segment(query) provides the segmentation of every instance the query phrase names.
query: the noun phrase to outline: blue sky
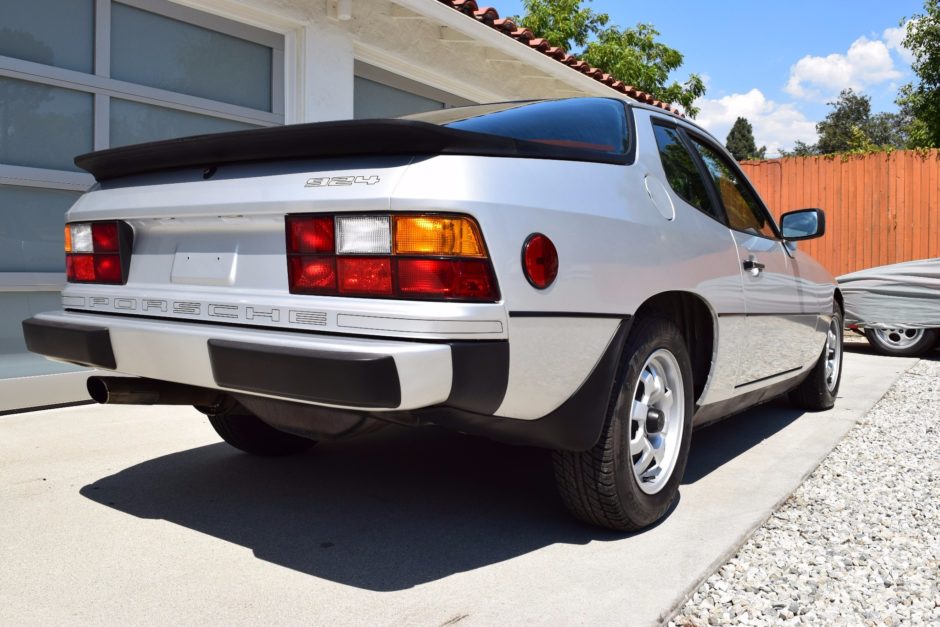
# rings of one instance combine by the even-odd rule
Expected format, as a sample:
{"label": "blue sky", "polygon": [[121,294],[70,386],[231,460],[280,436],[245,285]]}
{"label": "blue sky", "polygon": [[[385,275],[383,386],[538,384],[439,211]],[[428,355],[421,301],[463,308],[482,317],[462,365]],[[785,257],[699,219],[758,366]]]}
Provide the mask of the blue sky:
{"label": "blue sky", "polygon": [[[843,87],[853,87],[872,97],[873,111],[894,111],[897,87],[911,80],[910,57],[898,44],[903,34],[897,27],[901,19],[922,11],[922,0],[831,0],[771,2],[737,0],[650,2],[628,2],[624,0],[595,0],[586,4],[611,16],[613,22],[624,26],[642,22],[652,23],[661,33],[660,40],[685,54],[685,64],[675,75],[680,81],[693,71],[705,77],[708,88],[706,95],[698,104],[702,110],[697,120],[722,140],[738,115],[744,115],[754,126],[757,143],[766,145],[771,155],[781,148],[791,148],[795,140],[815,142],[815,124],[829,111],[825,103],[834,99]],[[522,0],[492,0],[480,4],[492,4],[503,16],[522,13]]]}

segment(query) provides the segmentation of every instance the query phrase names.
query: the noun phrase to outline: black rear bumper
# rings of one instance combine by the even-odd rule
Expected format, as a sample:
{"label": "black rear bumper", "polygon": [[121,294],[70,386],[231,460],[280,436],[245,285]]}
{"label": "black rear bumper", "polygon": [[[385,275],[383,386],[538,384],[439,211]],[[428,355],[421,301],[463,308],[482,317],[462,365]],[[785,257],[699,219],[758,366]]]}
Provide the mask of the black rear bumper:
{"label": "black rear bumper", "polygon": [[[226,340],[210,339],[207,346],[214,382],[227,389],[318,403],[376,409],[395,409],[401,404],[401,384],[394,358],[390,355],[314,350]],[[475,412],[492,413],[499,407],[505,394],[508,380],[509,354],[507,341],[450,342],[454,378],[447,404],[452,407]],[[27,346],[31,352],[83,365],[112,370],[119,370],[113,351],[109,330],[105,327],[29,318],[22,323]]]}
{"label": "black rear bumper", "polygon": [[67,323],[51,322],[34,318],[30,318],[22,322],[23,331],[27,349],[32,352],[82,365],[114,370],[117,367],[109,334],[108,328]]}
{"label": "black rear bumper", "polygon": [[[579,389],[557,409],[540,419],[526,420],[494,416],[506,393],[509,375],[509,343],[505,341],[476,341],[450,342],[453,377],[450,395],[442,405],[407,412],[419,421],[510,443],[578,451],[587,450],[597,442],[607,416],[612,389],[616,381],[631,320],[624,317],[606,351]],[[376,418],[398,422],[397,412],[376,410],[393,410],[401,404],[401,381],[392,355],[310,350],[234,341],[210,339],[207,346],[215,384],[229,390],[316,403],[363,408],[355,411]],[[93,367],[118,370],[108,328],[30,318],[22,323],[28,349],[43,355]],[[331,411],[322,407],[309,406],[312,420],[318,411]]]}

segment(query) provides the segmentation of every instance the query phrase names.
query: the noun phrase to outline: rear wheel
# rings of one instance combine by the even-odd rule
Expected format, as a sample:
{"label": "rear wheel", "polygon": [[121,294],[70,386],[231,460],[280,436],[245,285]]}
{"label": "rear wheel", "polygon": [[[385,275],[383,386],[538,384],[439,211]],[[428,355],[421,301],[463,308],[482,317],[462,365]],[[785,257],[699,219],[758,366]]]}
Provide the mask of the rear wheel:
{"label": "rear wheel", "polygon": [[280,431],[273,428],[243,408],[239,406],[226,412],[207,415],[210,423],[221,438],[229,444],[245,452],[261,456],[283,456],[303,452],[315,445],[316,441]]}
{"label": "rear wheel", "polygon": [[843,318],[841,312],[835,312],[832,316],[823,351],[812,371],[789,395],[791,402],[799,408],[814,411],[828,410],[834,406],[841,380],[843,355]]}
{"label": "rear wheel", "polygon": [[865,335],[869,342],[877,352],[890,356],[916,356],[924,354],[936,345],[940,336],[935,329],[910,329],[892,328],[888,329],[866,328]]}
{"label": "rear wheel", "polygon": [[613,390],[606,420],[599,442],[586,452],[556,451],[553,456],[556,482],[564,503],[577,518],[589,523],[620,531],[634,531],[653,524],[665,514],[676,499],[679,483],[684,473],[690,445],[693,402],[691,363],[683,336],[674,323],[662,318],[653,317],[637,320],[627,343],[622,377]]}

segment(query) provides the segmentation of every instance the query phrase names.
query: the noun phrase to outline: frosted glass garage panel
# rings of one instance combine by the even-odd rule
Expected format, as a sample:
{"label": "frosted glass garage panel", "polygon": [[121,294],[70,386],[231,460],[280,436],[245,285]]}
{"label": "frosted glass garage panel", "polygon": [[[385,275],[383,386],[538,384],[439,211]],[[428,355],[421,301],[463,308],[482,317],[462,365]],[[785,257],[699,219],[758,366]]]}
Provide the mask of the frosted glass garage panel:
{"label": "frosted glass garage panel", "polygon": [[110,143],[111,147],[196,135],[251,129],[257,126],[235,121],[140,103],[112,98],[110,110]]}
{"label": "frosted glass garage panel", "polygon": [[80,192],[6,185],[0,185],[0,272],[65,272],[63,241],[64,214],[80,195]]}
{"label": "frosted glass garage panel", "polygon": [[76,155],[91,151],[93,146],[93,98],[91,94],[4,77],[0,77],[0,164],[64,170],[79,170],[72,161]]}
{"label": "frosted glass garage panel", "polygon": [[266,46],[114,2],[112,6],[111,23],[111,77],[117,79],[266,111],[272,111],[272,49]]}
{"label": "frosted glass garage panel", "polygon": [[27,351],[22,333],[21,321],[44,311],[53,311],[61,309],[61,298],[58,292],[0,292],[0,379],[79,371],[80,367],[51,361],[41,356]]}
{"label": "frosted glass garage panel", "polygon": [[393,117],[409,114],[435,110],[444,108],[444,103],[395,88],[357,76],[354,80],[354,115],[356,119]]}
{"label": "frosted glass garage panel", "polygon": [[93,72],[94,26],[94,0],[1,0],[0,5],[0,55],[12,57],[38,63],[89,73]]}

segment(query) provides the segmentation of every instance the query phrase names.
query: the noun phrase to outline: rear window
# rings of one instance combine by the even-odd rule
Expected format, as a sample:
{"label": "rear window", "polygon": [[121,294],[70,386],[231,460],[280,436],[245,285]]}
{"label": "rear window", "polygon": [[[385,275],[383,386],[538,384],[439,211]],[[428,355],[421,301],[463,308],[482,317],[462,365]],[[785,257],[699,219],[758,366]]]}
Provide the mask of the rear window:
{"label": "rear window", "polygon": [[561,147],[593,151],[613,155],[623,155],[627,153],[629,141],[624,103],[613,99],[595,98],[580,98],[560,100],[502,103],[453,108],[406,116],[402,119],[416,120],[467,131],[496,135]]}

